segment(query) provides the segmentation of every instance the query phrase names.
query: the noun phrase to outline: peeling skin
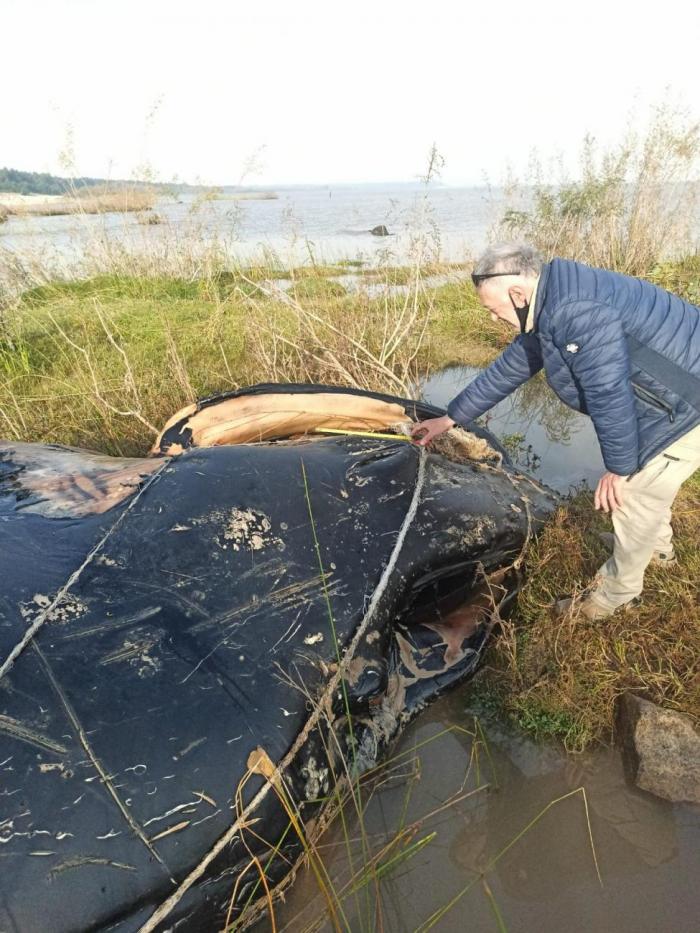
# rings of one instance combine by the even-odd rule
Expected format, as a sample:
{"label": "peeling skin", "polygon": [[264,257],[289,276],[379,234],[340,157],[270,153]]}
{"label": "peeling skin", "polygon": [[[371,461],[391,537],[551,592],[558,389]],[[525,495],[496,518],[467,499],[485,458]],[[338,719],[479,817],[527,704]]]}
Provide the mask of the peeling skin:
{"label": "peeling skin", "polygon": [[18,498],[27,498],[22,509],[49,517],[82,517],[106,512],[132,494],[141,484],[145,478],[157,470],[163,464],[143,458],[119,458],[56,445],[41,446],[32,444],[0,442],[0,460],[19,461],[22,465],[17,469],[14,486]]}
{"label": "peeling skin", "polygon": [[246,548],[257,551],[270,544],[282,544],[281,540],[270,535],[272,525],[270,519],[264,514],[251,509],[232,509],[228,515],[224,529],[218,540],[219,545],[225,549],[229,544],[235,550]]}
{"label": "peeling skin", "polygon": [[396,632],[395,637],[400,651],[400,655],[403,665],[412,674],[408,681],[423,679],[433,679],[436,673],[434,670],[424,669],[419,666],[418,660],[422,657],[433,653],[430,649],[425,649],[423,653],[417,653],[411,644],[400,632]]}
{"label": "peeling skin", "polygon": [[343,676],[344,681],[351,687],[356,686],[364,672],[368,663],[367,659],[361,656],[357,656],[345,662]]}
{"label": "peeling skin", "polygon": [[242,550],[259,551],[266,547],[273,546],[280,550],[284,550],[284,544],[281,538],[275,536],[271,533],[272,525],[271,519],[262,512],[251,509],[234,508],[227,511],[215,510],[204,516],[192,519],[190,525],[177,524],[170,529],[171,532],[186,532],[195,527],[209,524],[219,526],[220,530],[215,539],[217,546],[224,550],[230,547],[235,551]]}
{"label": "peeling skin", "polygon": [[[475,653],[472,643],[477,633],[491,624],[492,599],[489,587],[502,583],[506,571],[498,571],[489,575],[488,584],[478,589],[469,602],[438,618],[426,612],[427,618],[410,626],[434,631],[441,639],[440,643],[418,647],[411,643],[399,627],[394,628],[392,636],[399,650],[400,662],[395,670],[390,671],[385,693],[369,706],[369,715],[354,715],[352,728],[357,744],[353,754],[353,769],[358,775],[376,766],[377,760],[399,729],[409,721],[419,708],[415,705],[409,710],[407,706],[407,690],[418,681],[430,682]],[[324,775],[315,758],[311,756],[301,769],[306,800],[316,799]],[[365,672],[367,665],[376,663],[376,659],[366,659],[359,654],[351,660],[344,662],[344,679],[350,688],[356,685]],[[331,725],[337,735],[347,734],[348,730],[345,714],[341,711]],[[366,643],[375,642],[382,637],[378,628],[367,636]]]}
{"label": "peeling skin", "polygon": [[481,624],[487,619],[488,611],[486,607],[475,605],[469,605],[456,610],[441,621],[422,623],[428,628],[436,632],[443,640],[445,647],[444,661],[447,668],[464,658],[465,652],[462,644],[473,635]]}

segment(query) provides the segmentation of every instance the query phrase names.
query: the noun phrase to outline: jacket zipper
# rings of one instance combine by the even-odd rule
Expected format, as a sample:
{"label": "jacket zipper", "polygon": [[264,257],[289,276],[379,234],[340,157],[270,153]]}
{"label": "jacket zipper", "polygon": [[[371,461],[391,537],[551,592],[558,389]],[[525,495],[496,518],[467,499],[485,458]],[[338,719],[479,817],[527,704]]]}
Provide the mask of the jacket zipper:
{"label": "jacket zipper", "polygon": [[666,412],[672,424],[675,420],[675,414],[671,405],[662,399],[659,398],[651,392],[635,383],[631,382],[632,386],[635,393],[638,397],[655,407]]}

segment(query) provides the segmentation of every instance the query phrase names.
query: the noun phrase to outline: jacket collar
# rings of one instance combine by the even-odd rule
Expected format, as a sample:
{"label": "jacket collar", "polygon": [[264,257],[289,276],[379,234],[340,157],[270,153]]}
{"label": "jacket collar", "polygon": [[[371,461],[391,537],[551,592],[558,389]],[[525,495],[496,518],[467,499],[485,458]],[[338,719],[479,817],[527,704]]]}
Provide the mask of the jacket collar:
{"label": "jacket collar", "polygon": [[535,300],[530,309],[525,332],[529,332],[537,330],[537,323],[539,314],[545,299],[547,284],[551,268],[551,263],[543,263],[538,281],[536,287]]}

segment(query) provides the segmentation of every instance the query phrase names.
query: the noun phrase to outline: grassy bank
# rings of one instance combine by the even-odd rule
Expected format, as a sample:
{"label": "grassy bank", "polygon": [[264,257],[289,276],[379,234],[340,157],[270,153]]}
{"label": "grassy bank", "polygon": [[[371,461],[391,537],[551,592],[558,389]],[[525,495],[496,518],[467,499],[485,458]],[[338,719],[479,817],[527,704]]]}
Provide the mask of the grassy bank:
{"label": "grassy bank", "polygon": [[513,617],[505,623],[500,637],[494,641],[485,667],[475,681],[475,702],[504,715],[538,738],[561,738],[570,751],[580,751],[594,741],[613,738],[617,697],[629,690],[668,708],[688,713],[700,725],[700,589],[700,472],[683,486],[674,506],[675,546],[680,564],[673,569],[651,565],[646,572],[644,598],[639,609],[618,612],[604,621],[591,622],[581,618],[552,619],[550,603],[563,595],[580,592],[609,555],[598,533],[613,530],[609,519],[594,511],[591,493],[581,493],[561,508],[539,538],[531,546],[524,571],[525,582]]}
{"label": "grassy bank", "polygon": [[[57,283],[30,289],[6,315],[0,357],[0,432],[9,439],[69,443],[115,454],[134,455],[144,454],[160,427],[174,411],[198,397],[260,381],[303,381],[332,382],[406,394],[425,371],[464,358],[484,364],[504,346],[510,337],[488,321],[478,307],[471,286],[460,282],[426,290],[419,276],[405,293],[373,293],[361,288],[351,295],[333,276],[348,271],[342,267],[319,267],[285,273],[284,290],[272,282],[280,279],[280,270],[259,268],[222,272],[202,280],[103,276],[80,282]],[[377,284],[375,271],[367,279]]]}

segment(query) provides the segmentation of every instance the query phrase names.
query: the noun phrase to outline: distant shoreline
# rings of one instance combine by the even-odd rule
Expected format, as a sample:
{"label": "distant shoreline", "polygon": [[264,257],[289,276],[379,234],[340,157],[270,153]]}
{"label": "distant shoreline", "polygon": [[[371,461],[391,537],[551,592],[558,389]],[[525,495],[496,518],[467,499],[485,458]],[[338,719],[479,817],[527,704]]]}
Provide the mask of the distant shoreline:
{"label": "distant shoreline", "polygon": [[152,190],[145,188],[126,188],[108,189],[95,187],[81,189],[77,192],[64,195],[42,194],[21,194],[10,192],[0,192],[0,222],[6,221],[13,216],[49,216],[79,214],[97,214],[114,212],[151,211],[157,197]]}

